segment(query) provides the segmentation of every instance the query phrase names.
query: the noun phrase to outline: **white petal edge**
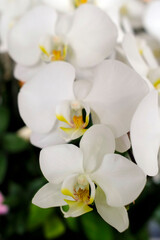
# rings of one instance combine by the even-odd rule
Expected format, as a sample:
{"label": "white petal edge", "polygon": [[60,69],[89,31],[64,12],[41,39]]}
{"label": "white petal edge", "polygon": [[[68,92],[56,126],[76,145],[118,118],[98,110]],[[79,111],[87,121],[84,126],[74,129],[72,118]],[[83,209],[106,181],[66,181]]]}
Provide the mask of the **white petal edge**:
{"label": "white petal edge", "polygon": [[40,153],[40,167],[44,175],[49,182],[58,184],[59,183],[63,181],[66,177],[72,174],[81,173],[83,172],[83,154],[81,150],[77,147],[75,145],[67,144],[61,144],[63,145],[50,146],[42,149]]}
{"label": "white petal edge", "polygon": [[113,60],[105,60],[95,68],[94,77],[92,87],[88,95],[85,100],[89,105],[92,110],[96,113],[101,123],[106,125],[111,128],[116,138],[117,138],[129,132],[131,120],[136,109],[139,103],[148,92],[149,88],[143,79],[132,69],[123,63],[119,61]]}
{"label": "white petal edge", "polygon": [[143,170],[147,175],[151,176],[155,176],[158,172],[158,153],[160,145],[160,118],[159,114],[158,97],[158,92],[155,90],[153,90],[142,100],[137,109],[133,117],[131,124],[131,139],[133,151],[134,156],[137,163]]}
{"label": "white petal edge", "polygon": [[139,52],[138,46],[137,45],[136,40],[133,34],[127,33],[129,34],[125,34],[122,45],[123,47],[123,49],[128,60],[131,65],[135,70],[137,72],[141,75],[143,76],[147,76],[149,69],[149,68],[141,56]]}
{"label": "white petal edge", "polygon": [[120,232],[121,232],[125,231],[128,227],[129,225],[129,221],[127,211],[125,207],[113,207],[109,206],[106,202],[106,198],[104,192],[98,187],[96,191],[95,206],[96,204],[97,211],[104,220],[109,224]]}
{"label": "white petal edge", "polygon": [[126,152],[131,146],[131,144],[129,138],[127,134],[124,135],[120,137],[115,139],[116,143],[116,151],[120,152],[121,153]]}
{"label": "white petal edge", "polygon": [[75,99],[82,100],[88,95],[88,94],[91,89],[92,83],[91,81],[85,80],[76,80],[74,83],[73,88],[75,97],[77,98]]}
{"label": "white petal edge", "polygon": [[93,5],[89,4],[82,4],[75,12],[73,23],[68,34],[68,40],[71,47],[73,51],[73,54],[71,58],[71,62],[79,67],[85,68],[94,66],[100,62],[111,54],[115,46],[117,37],[117,30],[115,26],[106,13],[97,7]]}
{"label": "white petal edge", "polygon": [[74,98],[73,89],[73,84],[75,77],[75,71],[73,67],[69,64],[61,61],[57,61],[44,66],[30,81],[27,81],[25,85],[21,89],[18,98],[19,111],[22,118],[26,124],[33,132],[42,133],[46,133],[50,131],[53,127],[56,121],[56,115],[55,110],[57,105],[61,101]]}
{"label": "white petal edge", "polygon": [[148,33],[150,34],[158,40],[160,41],[160,24],[159,26],[160,18],[160,13],[159,15],[160,7],[160,1],[158,0],[154,0],[156,1],[150,1],[152,2],[148,3],[144,13],[143,20],[143,24]]}
{"label": "white petal edge", "polygon": [[43,148],[48,146],[60,144],[64,144],[66,142],[61,136],[61,135],[58,124],[56,122],[56,124],[52,130],[48,133],[44,134],[32,132],[31,135],[30,140],[33,145],[39,147],[39,148]]}
{"label": "white petal edge", "polygon": [[73,5],[72,0],[57,0],[59,1],[55,0],[42,0],[43,3],[47,4],[57,10],[61,12],[65,12],[67,13],[74,10],[74,6]]}
{"label": "white petal edge", "polygon": [[64,200],[65,196],[61,193],[61,184],[54,184],[48,183],[42,187],[35,195],[32,200],[32,203],[37,206],[43,208],[45,208],[54,207],[67,205],[65,201]]}
{"label": "white petal edge", "polygon": [[107,204],[114,207],[120,207],[125,206],[131,203],[132,202],[139,196],[143,189],[146,183],[146,177],[142,170],[135,164],[128,159],[120,155],[116,154],[106,154],[103,159],[102,163],[98,170],[94,172],[91,176],[91,178],[96,184],[100,186],[105,193],[106,197]]}
{"label": "white petal edge", "polygon": [[42,36],[47,35],[45,34],[53,35],[54,33],[54,26],[56,22],[57,18],[57,14],[54,10],[54,9],[42,5],[34,8],[26,13],[15,25],[11,30],[9,33],[8,40],[8,50],[11,57],[18,63],[25,66],[32,66],[37,63],[40,59],[40,54],[41,52],[39,48],[39,42]]}
{"label": "white petal edge", "polygon": [[82,150],[84,157],[84,168],[87,173],[89,173],[93,171],[99,167],[102,161],[105,154],[110,153],[114,153],[115,149],[115,140],[112,132],[107,126],[98,124],[97,125],[93,125],[93,126],[89,128],[83,136],[80,142],[80,149]]}
{"label": "white petal edge", "polygon": [[14,70],[14,77],[18,80],[25,82],[28,81],[34,77],[39,70],[40,72],[40,69],[44,66],[43,63],[37,63],[39,64],[32,66],[34,67],[26,67],[19,64],[16,64]]}

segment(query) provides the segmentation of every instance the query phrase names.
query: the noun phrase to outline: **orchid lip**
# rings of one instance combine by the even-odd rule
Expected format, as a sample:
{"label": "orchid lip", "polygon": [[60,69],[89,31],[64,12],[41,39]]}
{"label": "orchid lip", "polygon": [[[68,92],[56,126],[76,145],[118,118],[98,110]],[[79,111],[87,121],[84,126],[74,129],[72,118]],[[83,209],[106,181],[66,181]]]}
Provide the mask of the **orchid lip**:
{"label": "orchid lip", "polygon": [[[83,174],[78,176],[77,181],[74,185],[72,192],[68,189],[66,188],[62,188],[61,190],[62,194],[63,194],[72,198],[73,200],[64,199],[69,206],[69,208],[72,211],[73,208],[78,210],[79,209],[83,208],[84,213],[85,212],[88,212],[92,210],[92,208],[87,205],[91,205],[94,201],[94,195],[91,191],[95,192],[95,185],[94,188],[92,191],[93,187],[90,186],[91,183],[87,175],[83,175]],[[63,212],[66,216],[70,214],[69,211],[67,212]]]}
{"label": "orchid lip", "polygon": [[89,1],[87,0],[74,0],[74,4],[76,8],[83,4],[85,4]]}
{"label": "orchid lip", "polygon": [[63,103],[61,107],[61,103],[57,108],[56,116],[58,120],[62,122],[62,126],[59,128],[64,131],[67,135],[78,136],[77,138],[84,134],[84,133],[86,130],[85,128],[88,126],[90,117],[89,118],[90,112],[90,111],[87,112],[88,108],[87,110],[80,101],[75,100],[64,104],[67,104],[68,110],[66,114],[63,109]]}
{"label": "orchid lip", "polygon": [[153,85],[158,91],[159,93],[160,91],[160,79],[157,79],[153,84]]}
{"label": "orchid lip", "polygon": [[44,38],[39,45],[39,48],[41,52],[41,57],[42,61],[46,62],[59,61],[65,61],[67,58],[68,50],[68,46],[67,44],[63,42],[61,38],[57,36],[51,37],[50,35],[48,38],[48,36]]}

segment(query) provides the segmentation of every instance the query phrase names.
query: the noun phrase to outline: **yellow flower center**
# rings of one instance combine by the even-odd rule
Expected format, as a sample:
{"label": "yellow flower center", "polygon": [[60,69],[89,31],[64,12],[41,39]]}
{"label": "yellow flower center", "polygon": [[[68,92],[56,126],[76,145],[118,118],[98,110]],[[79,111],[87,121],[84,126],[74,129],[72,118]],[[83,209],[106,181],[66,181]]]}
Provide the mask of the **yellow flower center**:
{"label": "yellow flower center", "polygon": [[94,197],[91,192],[93,190],[90,190],[90,185],[85,175],[80,175],[77,179],[77,181],[73,187],[72,193],[69,189],[65,188],[61,189],[62,194],[73,198],[73,200],[64,199],[64,200],[69,206],[69,210],[64,214],[67,214],[67,217],[71,216],[72,212],[79,211],[77,212],[85,213],[89,212],[93,210],[89,205],[93,203],[94,201]]}
{"label": "yellow flower center", "polygon": [[143,55],[143,50],[141,49],[139,49],[139,52],[142,57]]}
{"label": "yellow flower center", "polygon": [[153,84],[155,88],[159,91],[160,91],[160,79],[157,79]]}
{"label": "yellow flower center", "polygon": [[88,2],[88,0],[74,0],[75,7],[79,7],[79,6]]}
{"label": "yellow flower center", "polygon": [[85,126],[85,122],[84,124],[82,116],[74,116],[73,119],[73,127],[77,129],[83,129]]}
{"label": "yellow flower center", "polygon": [[83,135],[87,129],[85,129],[87,126],[89,122],[89,116],[86,116],[86,120],[84,123],[83,118],[82,116],[73,116],[72,120],[70,121],[72,122],[68,122],[63,116],[58,115],[56,116],[58,120],[65,122],[70,127],[60,127],[60,129],[64,131],[66,134],[71,136],[73,134],[78,132],[80,134],[75,138],[77,138]]}
{"label": "yellow flower center", "polygon": [[41,51],[41,56],[42,60],[46,62],[59,61],[65,61],[67,57],[67,54],[68,46],[61,42],[59,38],[58,37],[54,37],[53,41],[53,45],[51,49],[49,50],[47,50],[47,48],[45,46],[41,45],[39,47]]}
{"label": "yellow flower center", "polygon": [[153,50],[153,53],[156,58],[160,58],[160,49],[157,49]]}
{"label": "yellow flower center", "polygon": [[65,56],[64,51],[58,50],[53,50],[52,53],[51,61],[56,61],[65,60]]}
{"label": "yellow flower center", "polygon": [[89,186],[88,189],[83,189],[79,188],[78,191],[74,190],[74,199],[79,202],[84,202],[82,203],[88,204],[90,199],[89,190]]}
{"label": "yellow flower center", "polygon": [[[74,139],[78,138],[84,134],[87,129],[85,128],[88,126],[89,122],[89,112],[84,112],[86,111],[82,108],[84,107],[77,101],[72,101],[70,105],[70,111],[67,115],[66,114],[67,118],[63,115],[63,111],[62,109],[62,113],[57,113],[56,116],[59,121],[63,122],[63,126],[62,126],[59,128],[65,132],[64,138],[68,141],[68,137],[72,139]],[[86,115],[84,117],[83,113]]]}
{"label": "yellow flower center", "polygon": [[77,183],[75,184],[73,189],[73,193],[72,193],[67,189],[61,189],[61,192],[65,195],[72,197],[76,202],[80,202],[85,204],[88,205],[92,203],[93,203],[94,200],[91,196],[90,198],[90,194],[89,183],[84,175],[80,175],[77,180]]}
{"label": "yellow flower center", "polygon": [[120,9],[120,14],[123,16],[127,16],[128,14],[128,10],[126,5],[123,5]]}

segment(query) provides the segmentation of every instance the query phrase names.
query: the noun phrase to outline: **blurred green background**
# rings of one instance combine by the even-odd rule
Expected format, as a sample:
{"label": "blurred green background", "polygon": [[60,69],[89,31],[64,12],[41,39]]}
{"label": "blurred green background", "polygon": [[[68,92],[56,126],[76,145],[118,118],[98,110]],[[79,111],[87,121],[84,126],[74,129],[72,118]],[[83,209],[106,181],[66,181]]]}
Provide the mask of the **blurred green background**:
{"label": "blurred green background", "polygon": [[18,81],[13,78],[13,64],[8,55],[0,54],[0,190],[5,197],[5,202],[9,207],[9,214],[0,217],[0,240],[39,239],[67,239],[110,240],[119,240],[123,239],[132,240],[146,240],[151,239],[151,235],[158,236],[160,225],[160,184],[155,183],[153,179],[149,178],[146,188],[136,202],[129,207],[128,214],[129,212],[130,225],[129,229],[123,233],[119,233],[102,220],[96,211],[84,215],[78,218],[72,218],[64,219],[62,214],[59,208],[41,209],[31,204],[32,198],[36,192],[46,181],[41,172],[39,166],[39,153],[40,149],[34,147],[27,141],[18,136],[17,132],[24,124],[19,115],[17,104],[17,95],[20,89]]}

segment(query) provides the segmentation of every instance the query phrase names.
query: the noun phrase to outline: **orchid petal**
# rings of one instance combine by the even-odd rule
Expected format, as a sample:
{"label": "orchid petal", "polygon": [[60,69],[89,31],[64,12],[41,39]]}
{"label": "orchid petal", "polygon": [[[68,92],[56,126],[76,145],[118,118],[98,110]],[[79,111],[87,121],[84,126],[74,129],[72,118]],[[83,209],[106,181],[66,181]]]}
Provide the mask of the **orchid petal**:
{"label": "orchid petal", "polygon": [[31,137],[30,139],[32,144],[35,146],[42,148],[53,145],[62,144],[64,144],[66,141],[61,137],[59,128],[59,124],[57,122],[54,127],[49,133],[45,134],[38,133],[32,132]]}
{"label": "orchid petal", "polygon": [[38,63],[40,64],[35,65],[32,67],[28,67],[20,65],[21,64],[16,64],[14,71],[14,76],[15,78],[24,82],[28,81],[34,77],[38,71],[41,71],[39,70],[43,67],[43,63]]}
{"label": "orchid petal", "polygon": [[92,204],[94,201],[96,192],[95,185],[94,183],[88,175],[86,175],[86,177],[89,183],[90,187],[90,199],[88,204]]}
{"label": "orchid petal", "polygon": [[[83,81],[83,80],[92,81],[92,80],[94,76],[93,73],[94,75],[94,67],[90,68],[80,68],[76,67],[76,78],[77,82],[79,80]],[[84,82],[83,84],[86,84],[85,81]]]}
{"label": "orchid petal", "polygon": [[37,63],[40,59],[40,55],[41,53],[39,47],[39,42],[41,37],[47,34],[52,35],[54,34],[54,26],[56,22],[57,16],[56,12],[53,9],[46,6],[39,6],[35,8],[34,8],[25,14],[17,23],[11,30],[9,36],[8,40],[9,40],[8,44],[9,52],[10,55],[17,63],[28,66],[31,66]]}
{"label": "orchid petal", "polygon": [[61,187],[61,191],[64,195],[72,197],[74,200],[74,188],[77,182],[77,180],[79,175],[77,172],[76,174],[72,174],[72,175],[66,177],[63,182]]}
{"label": "orchid petal", "polygon": [[116,26],[118,31],[118,42],[121,42],[123,38],[124,33],[123,33],[121,25],[120,13],[120,9],[124,1],[120,0],[116,0],[116,5],[113,1],[109,0],[96,0],[96,5],[106,12],[114,23],[115,23]]}
{"label": "orchid petal", "polygon": [[115,149],[115,142],[113,134],[109,128],[107,126],[103,125],[93,125],[92,127],[87,130],[87,131],[83,136],[80,142],[80,148],[83,152],[84,158],[84,168],[86,172],[91,172],[99,167],[102,161],[105,154],[110,153],[114,153]]}
{"label": "orchid petal", "polygon": [[160,40],[160,23],[159,25],[160,19],[160,13],[159,15],[160,7],[160,1],[158,0],[154,0],[156,1],[150,1],[152,2],[148,3],[144,13],[143,22],[144,26],[148,33],[149,33],[154,37],[158,39],[156,40]]}
{"label": "orchid petal", "polygon": [[152,69],[150,70],[148,74],[148,77],[151,82],[156,89],[156,83],[159,82],[160,78],[160,67],[156,67],[158,68]]}
{"label": "orchid petal", "polygon": [[147,175],[153,176],[157,174],[158,172],[158,155],[160,144],[160,118],[159,114],[158,97],[158,92],[155,90],[153,90],[142,100],[137,109],[133,117],[131,124],[131,140],[133,149],[133,153],[136,161],[137,163],[143,170]]}
{"label": "orchid petal", "polygon": [[127,134],[124,135],[118,138],[116,138],[116,151],[120,152],[121,153],[126,152],[131,146],[131,144],[129,138]]}
{"label": "orchid petal", "polygon": [[22,16],[31,6],[31,4],[32,0],[23,0],[23,2],[20,0],[16,0],[12,1],[8,0],[1,0],[0,3],[0,10],[6,15],[7,12],[7,15],[13,17],[11,18],[16,18]]}
{"label": "orchid petal", "polygon": [[12,20],[11,16],[7,15],[3,14],[5,15],[1,15],[0,20],[0,51],[1,53],[9,51],[8,50],[8,40],[7,42],[10,27],[12,24]]}
{"label": "orchid petal", "polygon": [[32,200],[32,203],[42,208],[45,208],[54,207],[66,205],[66,202],[64,200],[64,196],[61,192],[61,184],[54,184],[48,183],[42,187],[35,195]]}
{"label": "orchid petal", "polygon": [[33,132],[42,133],[46,133],[50,131],[53,127],[56,121],[56,113],[55,115],[56,106],[59,102],[67,99],[73,99],[73,83],[75,76],[75,72],[73,68],[70,64],[64,62],[58,61],[60,62],[54,62],[49,64],[44,67],[29,81],[24,85],[19,94],[18,99],[20,115],[26,124]]}
{"label": "orchid petal", "polygon": [[80,137],[87,131],[87,129],[71,128],[60,127],[61,131],[62,129],[61,133],[61,137],[67,142],[71,141]]}
{"label": "orchid petal", "polygon": [[59,15],[58,19],[56,23],[55,30],[56,35],[60,37],[65,41],[67,42],[65,43],[68,43],[67,36],[68,33],[72,25],[73,19],[73,14],[59,14]]}
{"label": "orchid petal", "polygon": [[120,155],[114,154],[108,154],[104,156],[102,163],[98,170],[94,172],[91,176],[92,180],[96,182],[95,183],[101,187],[104,192],[106,196],[106,200],[108,205],[116,207],[121,207],[129,204],[135,200],[139,195],[143,189],[145,185],[146,181],[146,177],[142,170],[135,164],[133,163],[129,160]]}
{"label": "orchid petal", "polygon": [[131,65],[140,75],[145,76],[148,74],[149,68],[143,59],[139,52],[138,46],[137,45],[136,40],[132,34],[129,33],[125,35],[124,38],[122,45],[125,53],[129,62]]}
{"label": "orchid petal", "polygon": [[109,126],[112,130],[116,138],[117,138],[129,132],[130,128],[130,123],[133,115],[139,103],[142,99],[148,92],[148,86],[140,76],[133,70],[126,65],[121,62],[113,60],[104,60],[95,70],[92,88],[85,100],[89,105],[91,109],[91,113],[92,115],[92,110],[98,115],[100,122]]}
{"label": "orchid petal", "polygon": [[55,183],[59,183],[61,182],[69,175],[77,173],[82,173],[83,171],[83,154],[81,150],[77,147],[74,145],[69,144],[67,145],[62,145],[50,146],[43,149],[40,154],[40,166],[43,173],[46,178],[49,182]]}
{"label": "orchid petal", "polygon": [[73,201],[69,200],[65,200],[66,202],[69,206],[69,210],[66,212],[62,210],[62,207],[61,210],[63,213],[65,218],[70,217],[76,217],[80,216],[85,213],[92,211],[93,209],[84,203],[82,202]]}
{"label": "orchid petal", "polygon": [[144,44],[143,49],[143,55],[150,68],[157,68],[158,67],[158,63],[150,47],[146,44]]}
{"label": "orchid petal", "polygon": [[71,111],[71,101],[63,101],[58,105],[56,107],[56,116],[59,121],[64,122],[69,125],[70,125],[71,119],[71,115],[70,117]]}
{"label": "orchid petal", "polygon": [[42,0],[43,3],[44,1],[44,3],[49,5],[55,9],[61,12],[65,12],[68,13],[68,12],[73,10],[74,8],[72,1],[73,0],[57,0],[59,1],[55,0]]}
{"label": "orchid petal", "polygon": [[82,100],[88,95],[90,91],[92,86],[92,82],[91,81],[83,80],[76,80],[74,83],[73,87],[74,89],[74,94],[76,98],[76,99],[81,100]]}
{"label": "orchid petal", "polygon": [[75,12],[73,23],[71,28],[68,34],[68,40],[73,52],[71,59],[71,62],[75,64],[80,67],[90,67],[94,66],[100,62],[105,58],[111,54],[116,43],[117,34],[117,30],[115,26],[107,15],[101,10],[93,5],[87,4],[82,4]]}
{"label": "orchid petal", "polygon": [[127,211],[125,207],[113,207],[109,206],[106,202],[106,198],[104,192],[98,187],[97,186],[95,202],[97,210],[97,211],[104,220],[113,227],[117,229],[119,232],[123,232],[124,231],[128,228],[129,224],[129,221]]}

